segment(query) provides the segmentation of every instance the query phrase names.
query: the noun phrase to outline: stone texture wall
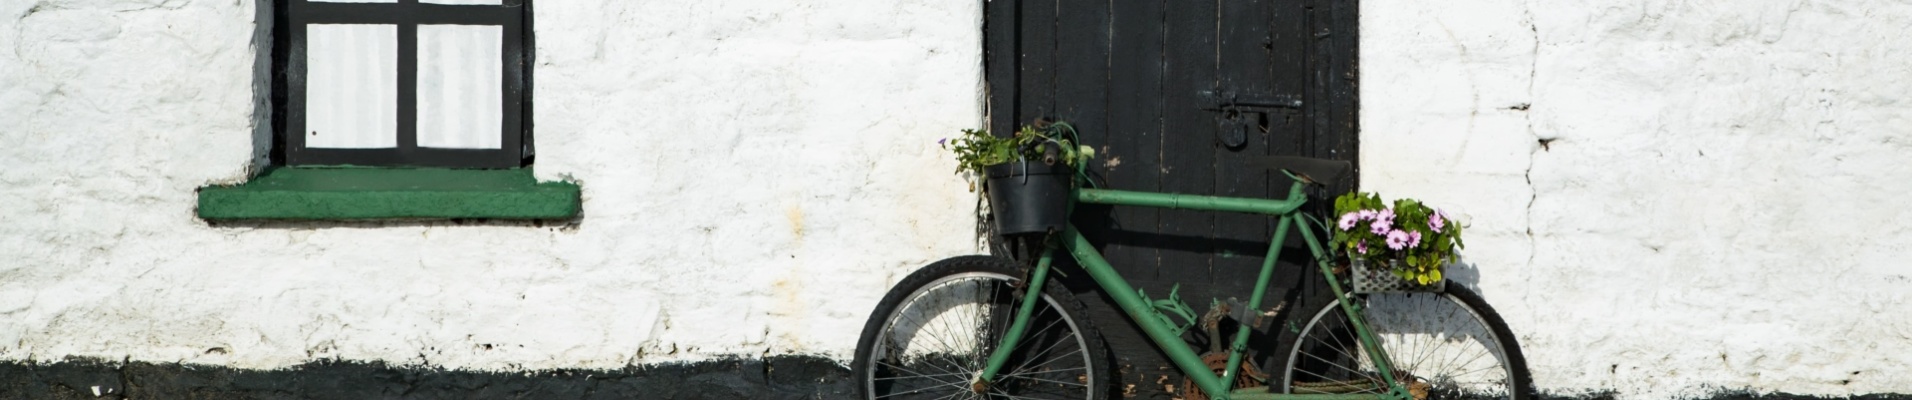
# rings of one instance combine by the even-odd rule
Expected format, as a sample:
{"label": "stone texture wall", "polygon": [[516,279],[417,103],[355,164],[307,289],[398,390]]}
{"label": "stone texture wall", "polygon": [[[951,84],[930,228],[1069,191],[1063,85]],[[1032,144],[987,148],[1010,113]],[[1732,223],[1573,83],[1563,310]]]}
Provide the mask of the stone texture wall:
{"label": "stone texture wall", "polygon": [[0,360],[58,360],[69,356],[273,369],[325,358],[485,370],[571,368],[604,369],[669,361],[795,353],[846,359],[868,312],[893,281],[934,259],[974,252],[972,201],[937,139],[980,124],[980,4],[938,1],[543,1],[536,13],[536,172],[544,179],[571,179],[583,184],[585,217],[575,225],[404,223],[210,226],[194,217],[195,187],[243,180],[263,147],[259,54],[271,1],[0,1],[0,143],[0,310]]}
{"label": "stone texture wall", "polygon": [[[583,184],[586,216],[575,225],[400,223],[210,226],[193,217],[194,188],[243,180],[270,143],[262,130],[261,2],[192,0],[0,0],[0,177],[0,361],[97,359],[271,370],[330,359],[476,371],[625,368],[632,365],[799,353],[845,360],[868,310],[899,275],[938,257],[974,252],[969,197],[934,140],[981,123],[979,3],[939,1],[545,1],[537,9],[536,117],[537,174]],[[1912,135],[1901,95],[1912,92],[1912,3],[1798,0],[1708,4],[1671,1],[1545,2],[1462,0],[1434,3],[1367,1],[1362,6],[1363,179],[1370,190],[1423,198],[1463,215],[1471,227],[1467,263],[1452,275],[1491,300],[1521,336],[1539,388],[1556,395],[1661,398],[1772,391],[1824,395],[1907,391],[1912,317],[1906,317],[1912,213],[1899,206],[1912,192]]]}
{"label": "stone texture wall", "polygon": [[1904,2],[1795,0],[1724,3],[1649,0],[1567,1],[1468,0],[1436,2],[1362,2],[1362,163],[1366,188],[1443,204],[1471,219],[1464,280],[1473,279],[1518,333],[1540,389],[1561,393],[1611,393],[1623,398],[1693,397],[1725,390],[1833,395],[1908,391],[1912,379],[1898,372],[1912,365],[1912,318],[1904,313],[1912,296],[1912,213],[1901,205],[1912,196],[1912,110],[1905,95],[1912,92],[1912,5]]}

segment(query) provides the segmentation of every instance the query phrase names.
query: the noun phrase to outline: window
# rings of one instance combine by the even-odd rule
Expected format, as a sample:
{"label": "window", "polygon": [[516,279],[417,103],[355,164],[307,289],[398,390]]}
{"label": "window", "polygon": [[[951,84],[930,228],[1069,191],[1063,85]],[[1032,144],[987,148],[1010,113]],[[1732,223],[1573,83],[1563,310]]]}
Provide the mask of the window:
{"label": "window", "polygon": [[[538,182],[529,167],[533,156],[530,137],[531,0],[270,0],[274,14],[272,51],[273,141],[269,155],[273,165],[242,184],[199,187],[196,213],[208,222],[256,220],[325,221],[407,219],[566,220],[581,216],[581,188],[573,182]],[[376,168],[332,168],[345,165]]]}
{"label": "window", "polygon": [[528,165],[532,156],[529,114],[530,0],[277,0],[274,59],[275,127],[279,136],[272,155],[276,164],[292,166],[346,165],[397,167],[512,168]]}

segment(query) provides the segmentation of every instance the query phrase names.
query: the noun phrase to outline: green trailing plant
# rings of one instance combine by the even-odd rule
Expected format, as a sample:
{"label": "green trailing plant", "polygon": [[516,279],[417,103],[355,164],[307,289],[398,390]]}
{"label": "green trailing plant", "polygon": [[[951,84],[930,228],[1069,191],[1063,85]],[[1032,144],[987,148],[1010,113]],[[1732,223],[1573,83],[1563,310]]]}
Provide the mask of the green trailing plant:
{"label": "green trailing plant", "polygon": [[1462,227],[1442,212],[1413,199],[1400,199],[1390,204],[1385,203],[1377,194],[1362,192],[1342,195],[1335,200],[1335,210],[1339,218],[1333,232],[1333,247],[1351,260],[1365,260],[1371,265],[1392,265],[1391,272],[1398,277],[1423,286],[1442,279],[1442,265],[1456,261],[1458,250],[1465,246],[1461,238]]}
{"label": "green trailing plant", "polygon": [[964,129],[962,135],[952,139],[939,140],[939,144],[955,153],[958,163],[956,173],[974,177],[982,176],[984,167],[1013,162],[1039,162],[1052,165],[1059,162],[1069,166],[1078,168],[1095,156],[1095,151],[1089,146],[1080,145],[1075,129],[1067,122],[1050,122],[1039,120],[1034,124],[1023,126],[1012,135],[1005,137],[993,135],[984,130]]}

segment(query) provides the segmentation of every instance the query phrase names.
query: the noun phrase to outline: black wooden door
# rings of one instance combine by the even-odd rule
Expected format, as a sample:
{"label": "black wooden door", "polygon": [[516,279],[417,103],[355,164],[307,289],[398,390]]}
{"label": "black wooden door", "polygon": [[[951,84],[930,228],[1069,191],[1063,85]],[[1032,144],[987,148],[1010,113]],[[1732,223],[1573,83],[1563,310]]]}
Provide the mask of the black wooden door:
{"label": "black wooden door", "polygon": [[[1137,0],[996,0],[986,3],[985,44],[989,123],[992,132],[1008,132],[1039,117],[1070,122],[1100,154],[1091,167],[1108,188],[1233,196],[1283,197],[1288,184],[1284,176],[1253,164],[1258,157],[1283,154],[1356,161],[1356,2],[1352,0],[1227,0],[1205,1]],[[1273,230],[1273,220],[1242,215],[1108,207],[1079,209],[1076,222],[1124,276],[1154,299],[1165,298],[1178,284],[1180,298],[1198,313],[1208,310],[1211,300],[1247,296]],[[1116,352],[1118,388],[1140,398],[1170,398],[1169,384],[1181,388],[1181,376],[1105,296],[1085,295],[1093,321]],[[1303,249],[1290,247],[1271,287],[1268,303],[1287,302],[1286,312],[1263,327],[1281,333],[1297,309],[1313,309],[1324,301],[1317,273],[1302,274]],[[1287,337],[1263,335],[1254,339],[1263,365],[1281,363],[1270,351],[1287,344]],[[1280,107],[1217,111],[1216,98],[1231,97],[1238,100],[1280,103]],[[1080,293],[1088,293],[1087,274],[1073,274],[1066,281]],[[1202,353],[1209,347],[1204,334],[1192,331],[1185,338]]]}

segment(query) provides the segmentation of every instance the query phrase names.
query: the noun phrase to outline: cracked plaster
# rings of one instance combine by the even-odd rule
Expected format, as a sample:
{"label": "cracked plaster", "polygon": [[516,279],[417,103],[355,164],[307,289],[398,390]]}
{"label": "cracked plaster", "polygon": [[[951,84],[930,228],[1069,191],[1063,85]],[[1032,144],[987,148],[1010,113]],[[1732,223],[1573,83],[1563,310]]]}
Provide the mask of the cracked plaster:
{"label": "cracked plaster", "polygon": [[1902,313],[1912,286],[1904,256],[1912,247],[1912,214],[1899,205],[1912,193],[1912,156],[1902,93],[1912,93],[1912,43],[1902,39],[1912,22],[1912,8],[1896,2],[1772,1],[1722,7],[1674,1],[1564,2],[1471,0],[1434,3],[1362,2],[1362,164],[1366,189],[1425,199],[1463,215],[1470,229],[1465,262],[1480,275],[1473,285],[1502,312],[1521,340],[1538,388],[1555,394],[1610,394],[1623,399],[1702,396],[1724,390],[1832,395],[1904,391],[1912,382],[1901,374],[1912,351],[1912,317]]}

